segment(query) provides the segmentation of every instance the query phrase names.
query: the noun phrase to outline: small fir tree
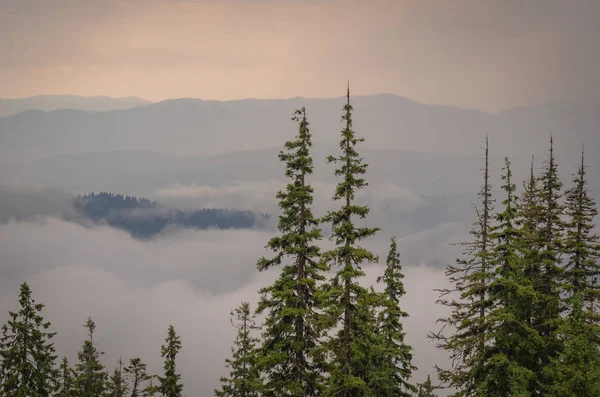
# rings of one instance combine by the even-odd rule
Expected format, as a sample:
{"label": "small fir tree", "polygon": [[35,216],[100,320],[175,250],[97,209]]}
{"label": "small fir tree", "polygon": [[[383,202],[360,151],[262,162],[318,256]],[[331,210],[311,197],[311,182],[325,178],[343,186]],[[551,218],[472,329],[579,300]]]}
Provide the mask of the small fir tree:
{"label": "small fir tree", "polygon": [[75,386],[77,391],[77,395],[83,397],[94,397],[103,396],[107,391],[108,375],[103,364],[99,360],[100,356],[105,353],[99,352],[94,343],[93,337],[96,327],[95,323],[90,316],[84,325],[88,333],[88,339],[84,341],[82,349],[78,354],[79,361],[75,367],[76,376],[75,381]]}
{"label": "small fir tree", "polygon": [[161,356],[164,360],[164,377],[159,377],[160,385],[158,391],[165,397],[182,397],[183,386],[180,382],[181,375],[176,371],[176,357],[181,348],[181,343],[180,338],[176,333],[174,328],[171,324],[169,327],[165,345],[161,346]]}
{"label": "small fir tree", "polygon": [[131,358],[128,366],[124,368],[125,378],[128,384],[131,389],[130,397],[138,397],[143,396],[143,392],[145,388],[145,384],[152,379],[152,375],[147,374],[147,365],[142,362],[140,358]]}
{"label": "small fir tree", "polygon": [[10,319],[2,327],[2,336],[0,340],[0,395],[8,397],[43,397],[50,396],[56,389],[56,382],[57,374],[54,363],[56,359],[54,344],[50,341],[56,333],[47,332],[51,325],[40,314],[45,305],[36,302],[32,297],[32,292],[27,283],[23,283],[20,287],[19,300],[20,308],[19,312],[9,312]]}
{"label": "small fir tree", "polygon": [[405,335],[402,322],[404,318],[408,318],[408,314],[400,308],[400,300],[406,293],[402,281],[404,277],[397,247],[396,238],[392,237],[384,274],[376,281],[384,283],[385,287],[381,297],[382,309],[379,314],[377,334],[380,338],[381,353],[376,363],[377,373],[383,375],[378,378],[375,390],[377,396],[384,397],[412,397],[417,388],[409,381],[413,372],[417,369],[412,363],[412,347],[404,341]]}
{"label": "small fir tree", "polygon": [[114,369],[113,375],[111,377],[109,382],[110,386],[109,397],[126,397],[128,391],[128,387],[124,377],[123,370],[123,364],[121,358],[120,358],[118,363],[118,367]]}
{"label": "small fir tree", "polygon": [[219,397],[257,397],[262,395],[261,392],[263,388],[261,379],[257,364],[257,347],[258,339],[252,336],[252,332],[258,329],[255,324],[254,317],[251,313],[249,303],[244,301],[240,306],[231,312],[231,320],[232,324],[238,331],[232,352],[232,359],[225,359],[226,367],[230,369],[229,377],[222,377],[220,380],[222,385],[220,390],[215,390],[215,395]]}
{"label": "small fir tree", "polygon": [[56,397],[77,397],[75,386],[75,372],[70,366],[67,358],[63,356],[59,369],[58,389],[57,392]]}

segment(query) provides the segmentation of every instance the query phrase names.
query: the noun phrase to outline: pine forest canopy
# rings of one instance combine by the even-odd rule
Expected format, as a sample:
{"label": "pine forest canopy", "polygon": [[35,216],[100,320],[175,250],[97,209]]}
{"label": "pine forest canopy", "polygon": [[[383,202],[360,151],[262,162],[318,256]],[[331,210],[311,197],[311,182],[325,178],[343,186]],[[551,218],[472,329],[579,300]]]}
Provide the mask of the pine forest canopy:
{"label": "pine forest canopy", "polygon": [[[598,211],[588,187],[585,151],[570,184],[560,180],[552,137],[544,164],[533,158],[528,180],[516,181],[509,157],[504,160],[499,178],[490,171],[490,145],[486,135],[481,187],[474,210],[470,240],[461,244],[465,253],[445,270],[450,287],[439,290],[438,303],[447,310],[429,336],[451,361],[420,370],[437,376],[437,382],[429,375],[422,384],[415,381],[414,351],[406,339],[404,320],[411,315],[404,310],[404,273],[396,238],[391,239],[388,253],[375,253],[362,246],[380,230],[369,222],[370,208],[355,201],[357,192],[368,188],[368,166],[360,155],[363,139],[353,124],[353,109],[348,88],[337,152],[328,156],[337,184],[332,198],[333,208],[320,219],[312,213],[314,189],[311,183],[313,164],[309,112],[303,107],[292,114],[298,133],[284,144],[279,156],[287,183],[276,195],[280,209],[277,232],[265,245],[270,254],[256,260],[257,270],[277,273],[271,284],[260,289],[257,308],[244,301],[231,312],[231,323],[237,331],[220,388],[214,390],[215,396],[234,397],[431,397],[443,392],[456,397],[596,397],[600,395],[600,238],[595,234]],[[110,357],[114,368],[106,368],[95,340],[96,324],[90,317],[84,323],[83,343],[73,366],[57,352],[53,342],[52,324],[43,318],[44,305],[36,303],[28,283],[22,283],[18,299],[19,307],[2,328],[0,343],[0,396],[157,396],[180,397],[187,393],[179,371],[177,356],[189,340],[181,340],[172,324],[159,351],[164,364],[160,374],[150,374],[142,358]],[[141,235],[154,233],[147,224],[125,223],[125,213],[135,223],[135,211],[160,211],[160,204],[145,199],[102,193],[75,197],[75,205],[82,214],[96,221],[103,220]],[[174,211],[155,216],[154,222],[179,222],[197,227],[229,218],[237,220],[220,227],[255,226],[253,213],[206,209],[188,213]],[[375,285],[366,284],[364,267],[381,259],[387,258]],[[331,228],[329,237],[322,234],[324,224]],[[320,246],[327,237],[330,243],[326,251]]]}

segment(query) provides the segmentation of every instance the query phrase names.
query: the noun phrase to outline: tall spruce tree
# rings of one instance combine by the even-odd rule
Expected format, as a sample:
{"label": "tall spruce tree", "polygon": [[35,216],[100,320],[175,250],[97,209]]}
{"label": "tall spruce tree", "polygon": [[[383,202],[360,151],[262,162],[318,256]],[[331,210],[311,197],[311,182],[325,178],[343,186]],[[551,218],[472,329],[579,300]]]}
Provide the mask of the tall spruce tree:
{"label": "tall spruce tree", "polygon": [[158,390],[163,397],[182,397],[183,386],[180,382],[181,376],[176,369],[176,357],[181,348],[181,342],[180,338],[176,333],[174,328],[171,324],[169,327],[165,345],[161,346],[161,357],[164,358],[164,376],[160,377],[159,378],[160,385],[158,386]]}
{"label": "tall spruce tree", "polygon": [[120,358],[118,362],[118,367],[114,369],[113,375],[111,376],[109,384],[109,391],[108,395],[111,397],[126,397],[128,391],[128,387],[126,381],[124,377],[122,359]]}
{"label": "tall spruce tree", "polygon": [[75,381],[75,386],[78,396],[85,397],[96,397],[105,395],[108,389],[108,375],[103,364],[99,360],[100,356],[105,354],[97,349],[93,338],[96,327],[95,323],[90,316],[84,325],[88,333],[88,339],[84,341],[82,349],[78,354],[79,361],[75,367],[76,376]]}
{"label": "tall spruce tree", "polygon": [[597,307],[600,302],[600,285],[596,282],[600,276],[600,237],[594,233],[595,222],[598,212],[595,201],[590,195],[587,185],[585,159],[582,151],[580,166],[574,178],[574,185],[566,193],[566,214],[568,218],[566,225],[566,237],[564,251],[566,258],[566,286],[569,296],[578,295],[583,301],[582,314],[588,322],[600,325],[600,314]]}
{"label": "tall spruce tree", "polygon": [[478,388],[487,390],[487,397],[507,397],[515,395],[522,396],[529,395],[536,388],[535,358],[533,354],[541,347],[541,340],[536,330],[530,325],[529,316],[532,305],[538,299],[530,279],[526,275],[526,268],[522,256],[522,246],[523,242],[521,232],[516,223],[517,217],[517,203],[510,165],[510,161],[506,158],[505,163],[502,188],[506,194],[503,211],[496,215],[497,224],[491,228],[490,238],[496,241],[492,258],[493,267],[495,274],[489,288],[490,307],[486,326],[486,343],[483,381],[479,383]]}
{"label": "tall spruce tree", "polygon": [[256,266],[262,271],[285,263],[280,275],[274,284],[261,290],[261,299],[257,310],[258,314],[267,311],[261,351],[260,368],[266,379],[265,388],[271,396],[316,396],[322,393],[323,364],[316,354],[320,336],[319,325],[319,310],[321,306],[317,283],[324,279],[325,266],[319,260],[320,251],[315,242],[323,237],[310,207],[313,201],[313,189],[305,180],[313,173],[313,161],[310,155],[311,139],[305,108],[294,112],[292,120],[297,121],[299,126],[295,140],[285,143],[285,152],[279,152],[279,159],[286,164],[285,176],[290,179],[285,190],[277,193],[282,214],[279,219],[279,230],[282,235],[272,238],[266,246],[277,254],[272,259],[261,258]]}
{"label": "tall spruce tree", "polygon": [[327,349],[332,356],[329,381],[325,395],[340,397],[364,396],[369,394],[365,373],[373,369],[371,364],[362,357],[369,351],[371,335],[364,335],[374,327],[361,321],[370,317],[364,307],[370,292],[359,283],[360,278],[365,275],[360,266],[365,262],[378,262],[378,257],[366,249],[358,245],[359,241],[374,235],[380,229],[356,226],[353,216],[362,219],[368,215],[370,207],[357,205],[355,201],[356,192],[368,186],[364,176],[368,167],[354,147],[365,139],[357,137],[352,128],[352,106],[350,102],[350,91],[348,87],[347,98],[342,119],[346,124],[341,133],[342,137],[339,146],[342,152],[338,157],[328,156],[328,162],[339,164],[339,168],[335,170],[335,175],[342,178],[336,188],[333,200],[343,202],[340,209],[328,212],[323,221],[332,225],[332,239],[335,243],[335,248],[322,254],[323,262],[332,267],[340,267],[325,288],[328,300],[326,313],[329,319],[328,326],[341,328],[327,342]]}
{"label": "tall spruce tree", "polygon": [[128,366],[124,368],[125,378],[128,384],[131,389],[130,397],[139,397],[143,396],[143,392],[145,388],[146,383],[151,380],[152,376],[147,373],[147,365],[142,362],[140,358],[131,358]]}
{"label": "tall spruce tree", "polygon": [[10,319],[2,326],[2,337],[0,337],[0,396],[13,397],[41,397],[50,396],[56,390],[55,349],[51,340],[56,333],[47,332],[51,325],[40,314],[45,305],[36,302],[32,297],[32,292],[27,283],[23,283],[20,287],[19,300],[20,308],[19,312],[9,312]]}
{"label": "tall spruce tree", "polygon": [[421,384],[418,385],[418,392],[417,397],[437,397],[435,393],[434,395],[435,388],[432,384],[431,378],[428,374],[426,381]]}
{"label": "tall spruce tree", "polygon": [[[226,367],[230,369],[229,377],[223,377],[220,379],[222,386],[220,390],[215,390],[216,397],[257,397],[262,395],[263,386],[257,364],[257,358],[258,354],[257,349],[258,338],[252,337],[252,332],[258,329],[255,324],[254,317],[251,313],[249,303],[244,301],[240,306],[231,312],[232,320],[232,324],[238,331],[232,352],[232,359],[226,359]],[[269,391],[266,395],[277,395],[277,390],[273,391]]]}
{"label": "tall spruce tree", "polygon": [[491,191],[489,153],[489,141],[486,134],[484,152],[483,183],[478,194],[479,203],[475,206],[476,220],[470,233],[473,240],[459,244],[464,248],[464,257],[456,260],[456,264],[447,266],[446,275],[452,287],[440,290],[440,299],[436,302],[450,309],[450,314],[437,320],[442,324],[442,330],[428,335],[437,343],[437,347],[450,352],[451,368],[436,367],[440,379],[444,386],[456,389],[455,396],[474,396],[485,378],[485,342],[487,326],[486,319],[490,304],[488,297],[490,284],[493,278],[492,258],[494,243],[490,237],[493,218],[494,202]]}
{"label": "tall spruce tree", "polygon": [[[530,279],[536,293],[543,293],[543,285],[540,252],[543,247],[543,243],[541,233],[541,218],[542,214],[541,199],[541,188],[534,171],[534,157],[532,157],[530,168],[530,175],[528,180],[523,182],[523,190],[517,206],[517,224],[520,229],[520,236],[522,241],[521,248],[525,269],[525,276]],[[528,316],[530,325],[535,325],[538,307],[532,306]]]}
{"label": "tall spruce tree", "polygon": [[67,358],[64,356],[59,368],[58,388],[57,392],[56,397],[77,397],[75,386],[75,372],[70,366]]}
{"label": "tall spruce tree", "polygon": [[408,317],[408,313],[401,309],[400,300],[406,294],[402,280],[404,276],[400,260],[400,255],[397,250],[397,240],[392,237],[386,263],[386,267],[383,276],[377,278],[377,282],[383,282],[385,286],[381,299],[382,308],[379,314],[377,334],[380,338],[380,354],[375,364],[377,371],[381,376],[377,377],[376,382],[372,382],[372,388],[378,397],[412,397],[417,388],[409,382],[413,371],[417,369],[412,363],[412,347],[405,342],[405,334],[402,323],[403,319]]}
{"label": "tall spruce tree", "polygon": [[539,281],[537,315],[533,320],[534,325],[543,340],[543,346],[538,353],[538,360],[542,369],[539,373],[541,393],[546,393],[553,381],[544,375],[545,369],[559,353],[561,349],[561,342],[557,337],[557,331],[561,321],[561,313],[563,309],[560,295],[562,291],[563,270],[561,266],[561,254],[563,250],[563,236],[564,224],[563,220],[564,208],[561,202],[562,195],[561,191],[562,185],[558,173],[558,169],[554,153],[554,142],[551,136],[549,152],[549,156],[540,179],[540,223],[539,230],[540,246],[539,255],[541,271]]}

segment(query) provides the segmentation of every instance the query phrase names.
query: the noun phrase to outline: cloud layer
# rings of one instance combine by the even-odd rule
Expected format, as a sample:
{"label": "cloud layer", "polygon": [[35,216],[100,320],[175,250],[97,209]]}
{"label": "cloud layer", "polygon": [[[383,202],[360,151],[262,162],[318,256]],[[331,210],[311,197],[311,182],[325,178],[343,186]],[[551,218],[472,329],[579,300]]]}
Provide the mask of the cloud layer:
{"label": "cloud layer", "polygon": [[[182,338],[183,349],[178,363],[188,395],[209,396],[224,371],[223,360],[228,356],[235,330],[229,326],[229,311],[245,299],[255,304],[258,289],[277,277],[277,270],[259,274],[255,269],[256,260],[267,253],[263,247],[270,236],[266,231],[175,231],[158,239],[145,242],[136,241],[124,233],[105,227],[87,228],[53,218],[48,218],[38,223],[9,223],[0,226],[0,321],[6,321],[8,310],[16,309],[16,297],[19,282],[29,281],[37,301],[46,304],[45,315],[58,333],[56,343],[59,353],[73,361],[85,335],[81,324],[91,315],[98,325],[97,339],[100,349],[106,352],[102,362],[112,368],[120,357],[127,358],[138,356],[148,362],[150,370],[159,372],[161,367],[159,352],[168,324],[173,324]],[[445,285],[443,270],[404,260],[408,295],[402,305],[412,316],[406,323],[408,341],[415,347],[415,362],[421,368],[415,378],[422,381],[434,364],[443,362],[444,358],[425,337],[426,331],[436,330],[434,322],[442,309],[433,304],[437,294],[432,290]],[[415,236],[400,241],[403,257],[416,256],[409,251],[434,251],[439,248],[432,245],[430,236]],[[388,241],[382,236],[366,245],[377,252],[383,260],[387,251]],[[379,265],[367,266],[366,284],[373,283],[384,268]],[[447,239],[456,232],[452,229],[444,232],[439,247],[443,252]],[[427,238],[427,247],[418,243]]]}

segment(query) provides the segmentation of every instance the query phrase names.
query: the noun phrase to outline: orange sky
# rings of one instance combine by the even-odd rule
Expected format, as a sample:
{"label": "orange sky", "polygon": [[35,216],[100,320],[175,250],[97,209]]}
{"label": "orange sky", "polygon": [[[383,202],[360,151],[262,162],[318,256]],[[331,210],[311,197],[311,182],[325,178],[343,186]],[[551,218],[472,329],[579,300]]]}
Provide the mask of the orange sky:
{"label": "orange sky", "polygon": [[9,0],[0,4],[0,97],[20,97],[41,94],[136,96],[155,101],[175,97],[194,97],[209,99],[265,98],[303,96],[341,96],[349,77],[355,94],[396,93],[422,102],[448,104],[494,111],[508,107],[557,100],[600,103],[600,82],[597,65],[600,58],[599,1],[531,0],[527,2],[481,0],[374,0],[367,1],[218,0]]}

